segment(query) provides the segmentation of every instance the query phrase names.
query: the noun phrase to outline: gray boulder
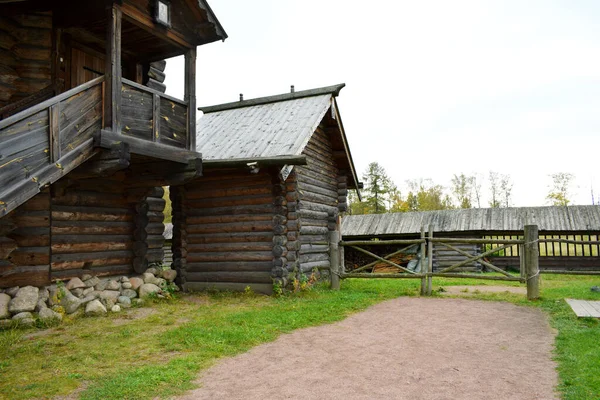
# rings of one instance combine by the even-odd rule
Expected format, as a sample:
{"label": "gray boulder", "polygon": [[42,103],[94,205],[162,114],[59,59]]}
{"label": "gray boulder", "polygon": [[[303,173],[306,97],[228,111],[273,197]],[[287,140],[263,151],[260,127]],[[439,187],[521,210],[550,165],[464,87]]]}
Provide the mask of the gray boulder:
{"label": "gray boulder", "polygon": [[39,289],[39,291],[38,300],[42,300],[47,301],[49,298],[49,291],[47,287],[46,287]]}
{"label": "gray boulder", "polygon": [[100,281],[94,286],[97,291],[101,291],[105,290],[108,283],[108,281],[106,280],[102,281]]}
{"label": "gray boulder", "polygon": [[102,300],[112,300],[114,304],[117,300],[120,295],[120,292],[115,290],[105,290],[101,292],[99,298]]}
{"label": "gray boulder", "polygon": [[0,319],[3,319],[10,318],[11,315],[9,311],[9,302],[11,301],[11,297],[8,294],[4,293],[0,293]]}
{"label": "gray boulder", "polygon": [[97,277],[91,277],[88,279],[84,280],[84,284],[89,288],[93,287],[99,284],[100,283],[100,279]]}
{"label": "gray boulder", "polygon": [[149,272],[146,272],[142,274],[142,278],[145,284],[146,283],[153,283],[149,281],[152,280],[156,279],[155,275]]}
{"label": "gray boulder", "polygon": [[132,288],[132,284],[128,281],[127,282],[123,282],[121,286],[124,289],[130,289]]}
{"label": "gray boulder", "polygon": [[71,292],[74,296],[78,297],[82,297],[84,289],[82,288],[74,288],[76,289],[72,289]]}
{"label": "gray boulder", "polygon": [[39,289],[36,287],[30,286],[26,286],[18,290],[15,296],[9,303],[9,311],[13,314],[17,314],[23,312],[29,312],[34,311],[38,301]]}
{"label": "gray boulder", "polygon": [[63,317],[62,316],[61,314],[54,311],[48,308],[45,308],[39,311],[39,319],[42,321],[47,323],[52,322],[61,321]]}
{"label": "gray boulder", "polygon": [[81,280],[85,282],[86,281],[93,278],[94,277],[90,274],[84,274],[83,276],[82,274]]}
{"label": "gray boulder", "polygon": [[81,288],[85,288],[86,286],[82,280],[80,278],[76,277],[69,280],[69,282],[64,286],[69,290],[77,289]]}
{"label": "gray boulder", "polygon": [[144,283],[139,289],[139,294],[140,298],[143,298],[148,296],[154,293],[158,293],[162,290],[157,285],[150,283]]}
{"label": "gray boulder", "polygon": [[147,269],[146,269],[145,273],[148,273],[156,276],[158,273],[159,272],[157,268],[152,267]]}
{"label": "gray boulder", "polygon": [[125,289],[121,291],[122,296],[125,296],[131,299],[136,298],[138,295],[136,291],[132,289]]}
{"label": "gray boulder", "polygon": [[20,326],[33,326],[35,322],[35,320],[30,312],[22,312],[13,316],[12,320],[17,322]]}
{"label": "gray boulder", "polygon": [[71,314],[77,311],[77,310],[81,305],[81,300],[75,296],[68,290],[65,288],[63,289],[64,293],[63,296],[60,300],[60,304],[64,309],[67,314]]}
{"label": "gray boulder", "polygon": [[15,286],[15,287],[8,288],[4,290],[4,294],[5,293],[12,297],[15,297],[16,294],[20,288],[19,286]]}
{"label": "gray boulder", "polygon": [[43,299],[39,299],[36,306],[35,311],[39,313],[42,309],[48,308],[47,304],[46,303]]}
{"label": "gray boulder", "polygon": [[121,310],[121,309],[120,305],[116,304],[111,307],[111,312],[116,313],[120,312]]}
{"label": "gray boulder", "polygon": [[118,281],[114,280],[109,280],[106,285],[105,290],[113,290],[117,291],[120,290],[121,286],[121,285]]}
{"label": "gray boulder", "polygon": [[87,304],[85,310],[85,315],[88,316],[96,316],[103,315],[107,313],[107,310],[105,306],[97,299],[95,299]]}
{"label": "gray boulder", "polygon": [[131,306],[131,300],[129,297],[125,296],[120,296],[118,299],[118,303],[126,307]]}

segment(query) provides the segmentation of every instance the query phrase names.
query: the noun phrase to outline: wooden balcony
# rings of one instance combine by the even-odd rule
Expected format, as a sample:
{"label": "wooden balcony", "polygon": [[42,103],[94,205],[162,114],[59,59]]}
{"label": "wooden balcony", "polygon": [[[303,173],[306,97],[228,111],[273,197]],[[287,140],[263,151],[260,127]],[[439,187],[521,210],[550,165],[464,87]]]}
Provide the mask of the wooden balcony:
{"label": "wooden balcony", "polygon": [[[179,177],[181,170],[193,169],[194,174],[186,173],[186,177],[200,173],[200,154],[194,151],[194,132],[190,132],[188,113],[190,109],[186,103],[157,91],[124,79],[120,92],[122,102],[117,116],[122,123],[120,132],[102,128],[104,101],[107,94],[104,75],[45,101],[10,117],[0,121],[0,218],[8,213],[72,170],[100,152],[100,147],[111,149],[125,142],[129,154],[174,162],[180,166],[171,171]],[[157,163],[156,179],[164,179],[168,172],[161,163]]]}

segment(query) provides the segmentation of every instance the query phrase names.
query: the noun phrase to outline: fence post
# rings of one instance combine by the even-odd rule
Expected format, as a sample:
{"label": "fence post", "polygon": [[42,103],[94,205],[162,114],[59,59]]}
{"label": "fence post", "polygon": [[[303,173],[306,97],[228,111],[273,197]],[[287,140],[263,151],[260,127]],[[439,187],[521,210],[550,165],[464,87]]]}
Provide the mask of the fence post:
{"label": "fence post", "polygon": [[[430,241],[428,244],[428,273],[431,274],[433,273],[433,242]],[[432,293],[432,277],[430,274],[427,278],[427,294],[429,297]],[[429,238],[432,239],[433,237],[433,225],[429,225]]]}
{"label": "fence post", "polygon": [[[423,274],[427,271],[427,267],[425,263],[426,257],[426,242],[422,242],[420,246],[420,273]],[[420,295],[426,295],[427,283],[427,279],[424,275],[421,279],[421,290]],[[421,225],[421,239],[425,239],[425,227]]]}
{"label": "fence post", "polygon": [[526,276],[525,265],[524,261],[525,257],[524,252],[524,247],[523,243],[518,245],[519,259],[520,264],[519,267],[520,277],[525,280]]}
{"label": "fence post", "polygon": [[538,240],[539,238],[537,225],[525,225],[524,230],[524,261],[527,290],[527,296],[528,300],[533,300],[539,298],[539,255]]}
{"label": "fence post", "polygon": [[339,231],[331,231],[329,237],[330,264],[331,286],[331,290],[340,290],[340,265],[339,242],[339,238],[340,236]]}

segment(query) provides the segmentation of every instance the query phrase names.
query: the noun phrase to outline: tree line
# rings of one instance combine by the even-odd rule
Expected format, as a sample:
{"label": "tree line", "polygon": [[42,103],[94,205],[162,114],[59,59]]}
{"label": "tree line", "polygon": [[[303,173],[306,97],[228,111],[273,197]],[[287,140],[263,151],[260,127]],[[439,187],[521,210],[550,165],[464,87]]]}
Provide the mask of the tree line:
{"label": "tree line", "polygon": [[[496,208],[512,206],[512,195],[513,183],[510,175],[489,171],[487,175],[487,181],[488,199],[487,204],[482,204],[482,184],[485,178],[482,174],[454,174],[448,187],[436,183],[429,179],[416,179],[406,181],[407,192],[403,194],[388,175],[383,167],[376,162],[372,162],[368,166],[362,177],[364,188],[361,192],[362,196],[362,202],[358,200],[356,193],[350,191],[349,196],[350,205],[348,214],[375,214],[391,212],[427,211],[436,210],[477,208],[486,207]],[[570,188],[574,179],[573,174],[563,172],[549,175],[553,180],[546,198],[550,205],[565,206],[570,203]]]}

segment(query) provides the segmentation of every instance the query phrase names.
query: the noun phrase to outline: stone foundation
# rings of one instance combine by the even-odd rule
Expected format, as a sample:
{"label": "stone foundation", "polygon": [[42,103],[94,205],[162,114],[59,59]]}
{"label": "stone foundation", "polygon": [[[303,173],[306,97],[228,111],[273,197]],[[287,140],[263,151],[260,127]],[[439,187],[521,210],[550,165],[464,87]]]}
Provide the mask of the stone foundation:
{"label": "stone foundation", "polygon": [[64,317],[93,316],[103,315],[109,312],[118,312],[133,305],[140,305],[144,298],[151,297],[163,298],[180,289],[175,285],[176,271],[170,269],[150,268],[142,275],[131,277],[123,276],[119,277],[101,278],[89,275],[84,275],[80,278],[74,278],[66,282],[58,282],[49,286],[39,288],[32,286],[16,287],[0,290],[0,328],[5,328],[17,326],[33,326],[38,321],[45,325],[59,323]]}

